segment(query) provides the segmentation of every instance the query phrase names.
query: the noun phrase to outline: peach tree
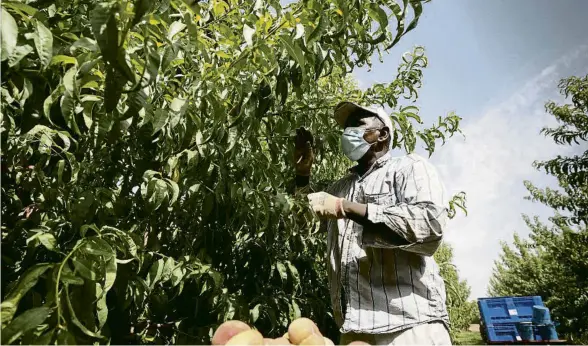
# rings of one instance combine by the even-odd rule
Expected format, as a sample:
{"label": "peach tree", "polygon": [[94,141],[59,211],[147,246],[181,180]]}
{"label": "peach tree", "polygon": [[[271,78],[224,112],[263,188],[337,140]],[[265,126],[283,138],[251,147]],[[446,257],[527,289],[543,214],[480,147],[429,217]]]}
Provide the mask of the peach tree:
{"label": "peach tree", "polygon": [[2,258],[2,343],[80,344],[101,343],[208,343],[215,327],[228,318],[247,321],[268,335],[281,335],[290,321],[302,315],[314,319],[329,336],[337,334],[330,313],[324,264],[325,242],[304,202],[290,194],[293,175],[291,157],[292,137],[296,128],[303,125],[316,134],[316,189],[340,176],[348,164],[339,154],[339,132],[330,118],[335,104],[344,99],[384,105],[393,110],[394,146],[411,152],[419,139],[432,154],[436,142],[459,131],[459,117],[451,114],[424,128],[414,104],[427,60],[421,47],[405,55],[392,81],[360,90],[349,74],[356,68],[370,65],[372,56],[384,53],[417,24],[424,2],[416,0],[308,0],[285,3],[275,0],[168,0],[70,1],[25,0],[2,2],[1,100]]}

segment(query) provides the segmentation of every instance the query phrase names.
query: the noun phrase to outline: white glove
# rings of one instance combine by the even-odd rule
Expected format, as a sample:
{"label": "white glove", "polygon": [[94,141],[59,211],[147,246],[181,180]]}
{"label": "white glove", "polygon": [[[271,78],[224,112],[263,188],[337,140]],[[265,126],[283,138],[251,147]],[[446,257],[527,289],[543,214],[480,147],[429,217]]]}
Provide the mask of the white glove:
{"label": "white glove", "polygon": [[336,197],[325,192],[320,192],[307,195],[310,205],[312,209],[320,218],[329,219],[340,219],[345,217],[345,215],[342,204],[343,198]]}

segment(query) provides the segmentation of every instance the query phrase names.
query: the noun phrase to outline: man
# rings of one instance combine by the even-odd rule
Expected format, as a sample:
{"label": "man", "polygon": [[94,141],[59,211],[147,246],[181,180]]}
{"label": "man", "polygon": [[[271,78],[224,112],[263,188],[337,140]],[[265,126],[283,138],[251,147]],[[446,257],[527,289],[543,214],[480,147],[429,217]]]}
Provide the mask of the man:
{"label": "man", "polygon": [[[414,154],[398,157],[391,156],[391,120],[383,109],[372,109],[349,102],[342,102],[335,108],[335,121],[343,127],[342,148],[346,156],[357,163],[347,175],[332,185],[327,191],[309,194],[308,198],[312,208],[322,220],[321,227],[328,232],[328,271],[332,305],[335,319],[341,330],[341,345],[355,341],[364,341],[373,345],[404,344],[451,344],[447,328],[449,322],[445,302],[445,288],[436,263],[432,256],[440,244],[447,220],[447,212],[444,188],[434,168],[421,157]],[[298,192],[308,186],[314,156],[312,150],[312,134],[302,129],[297,132],[295,156]]]}

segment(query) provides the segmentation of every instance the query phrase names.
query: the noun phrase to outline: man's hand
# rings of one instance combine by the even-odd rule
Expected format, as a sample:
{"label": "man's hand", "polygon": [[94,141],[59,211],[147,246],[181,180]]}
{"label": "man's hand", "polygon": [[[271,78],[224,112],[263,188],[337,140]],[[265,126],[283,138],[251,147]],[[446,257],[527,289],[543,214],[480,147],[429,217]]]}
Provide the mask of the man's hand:
{"label": "man's hand", "polygon": [[310,176],[311,172],[312,165],[314,160],[313,143],[314,142],[312,134],[307,130],[302,127],[296,130],[295,147],[294,156],[294,160],[296,175],[303,176]]}
{"label": "man's hand", "polygon": [[339,219],[345,217],[345,213],[343,207],[343,198],[336,197],[325,192],[320,192],[316,193],[308,194],[308,198],[310,205],[313,210],[320,218],[331,219]]}

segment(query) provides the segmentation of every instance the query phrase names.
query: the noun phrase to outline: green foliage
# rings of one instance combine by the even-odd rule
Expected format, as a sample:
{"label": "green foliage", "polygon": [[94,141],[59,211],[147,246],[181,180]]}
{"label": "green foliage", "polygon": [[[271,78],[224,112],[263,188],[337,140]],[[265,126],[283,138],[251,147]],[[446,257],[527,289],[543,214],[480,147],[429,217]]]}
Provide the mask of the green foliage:
{"label": "green foliage", "polygon": [[[529,182],[524,182],[531,194],[530,199],[538,201],[551,207],[558,211],[563,211],[570,214],[569,216],[558,215],[555,222],[559,223],[576,224],[581,223],[588,224],[588,149],[581,154],[568,157],[563,157],[559,155],[554,159],[533,163],[536,168],[543,169],[549,174],[557,177],[560,187],[563,191],[554,190],[547,188],[543,189],[537,188]],[[562,145],[579,145],[581,149],[588,139],[588,75],[582,77],[571,77],[562,80],[559,85],[562,94],[571,100],[571,104],[559,105],[551,101],[546,103],[546,110],[560,122],[561,126],[554,128],[543,128],[542,133],[553,138],[556,143]]]}
{"label": "green foliage", "polygon": [[[523,217],[531,231],[530,239],[524,240],[515,234],[513,248],[503,243],[500,260],[496,262],[490,285],[489,293],[496,296],[509,295],[539,295],[543,297],[555,320],[560,323],[559,332],[570,339],[582,343],[588,342],[588,319],[586,313],[588,309],[588,296],[585,289],[588,284],[588,236],[587,211],[588,191],[586,163],[588,150],[581,155],[572,157],[561,157],[534,164],[539,168],[544,168],[549,173],[556,176],[561,189],[537,188],[529,182],[524,182],[532,196],[528,198],[540,202],[554,209],[557,214],[551,218],[552,225],[545,225],[536,218]],[[571,98],[573,104],[557,105],[552,102],[547,102],[546,109],[563,124],[555,129],[546,128],[542,132],[552,137],[556,143],[585,145],[588,128],[588,76],[583,78],[573,77],[562,80],[560,86],[564,95]]]}
{"label": "green foliage", "polygon": [[440,246],[434,256],[440,268],[440,273],[444,280],[446,288],[447,298],[446,302],[450,320],[450,334],[454,343],[460,332],[467,330],[472,321],[477,319],[478,311],[476,302],[468,301],[469,296],[471,292],[469,286],[465,280],[460,280],[458,272],[453,262],[453,250],[451,246],[445,243]]}
{"label": "green foliage", "polygon": [[[436,139],[448,137],[459,130],[459,117],[451,114],[430,129],[421,128],[417,107],[398,104],[401,98],[414,103],[427,60],[421,47],[404,56],[395,80],[360,91],[348,74],[355,68],[370,64],[372,54],[386,51],[415,26],[422,11],[421,1],[298,1],[284,7],[277,1],[183,1],[173,0],[101,1],[2,2],[1,146],[2,150],[2,293],[2,342],[55,344],[128,343],[208,343],[215,328],[226,319],[239,319],[251,323],[269,337],[283,334],[291,320],[301,315],[314,319],[326,334],[335,338],[337,332],[330,312],[324,263],[325,241],[304,201],[289,195],[288,181],[294,176],[291,160],[293,130],[303,125],[317,135],[315,183],[322,187],[340,176],[348,165],[339,153],[339,130],[332,125],[333,106],[344,99],[393,106],[395,147],[412,151],[420,137],[432,153]],[[396,31],[389,31],[388,21],[396,22]],[[407,14],[413,12],[413,19],[405,26]]]}

